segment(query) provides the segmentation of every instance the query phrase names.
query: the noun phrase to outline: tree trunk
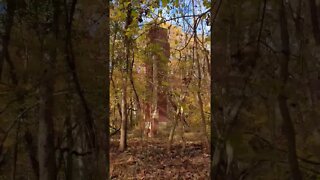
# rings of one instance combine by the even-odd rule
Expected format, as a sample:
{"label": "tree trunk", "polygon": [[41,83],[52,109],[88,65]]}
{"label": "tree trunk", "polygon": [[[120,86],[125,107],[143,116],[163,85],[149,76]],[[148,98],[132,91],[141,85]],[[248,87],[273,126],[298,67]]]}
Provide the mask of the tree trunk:
{"label": "tree trunk", "polygon": [[[43,79],[40,86],[39,91],[39,115],[38,148],[39,172],[39,179],[44,180],[56,180],[57,178],[56,160],[54,138],[54,122],[53,118],[54,102],[53,91],[54,93],[55,75],[55,68],[57,53],[57,47],[53,47],[53,48],[49,50],[49,55],[47,52],[43,52],[44,62],[50,62],[44,65],[44,72]],[[59,26],[60,4],[60,0],[56,0],[52,2],[53,4],[54,12],[53,16],[52,33],[53,39],[58,40]],[[54,42],[53,44],[58,44]]]}
{"label": "tree trunk", "polygon": [[[203,141],[208,148],[209,144],[209,140],[207,135],[206,124],[205,116],[203,108],[203,103],[201,95],[202,83],[202,77],[201,68],[198,51],[197,39],[197,24],[196,22],[194,6],[195,4],[194,0],[192,0],[193,10],[194,25],[193,30],[194,40],[194,44],[192,49],[193,53],[193,60],[195,60],[196,64],[198,80],[197,85],[198,85],[196,94],[200,110],[201,119],[202,127],[202,135]],[[196,54],[196,56],[195,57],[195,52]]]}
{"label": "tree trunk", "polygon": [[184,113],[185,112],[181,111],[179,119],[180,119],[180,135],[182,142],[182,146],[183,144],[182,150],[185,150],[186,144],[186,142],[184,136],[185,131],[184,120],[185,122],[184,117],[185,119],[184,114]]}
{"label": "tree trunk", "polygon": [[68,149],[65,160],[66,163],[65,168],[65,174],[66,180],[72,180],[73,178],[73,161],[72,150],[74,147],[73,135],[73,131],[72,124],[74,119],[74,101],[72,92],[68,94],[66,98],[67,99],[68,109],[66,113],[67,113],[65,121],[66,139],[66,146]]}
{"label": "tree trunk", "polygon": [[178,118],[175,114],[174,116],[174,120],[172,128],[169,135],[168,150],[170,150],[172,145],[173,140],[175,131],[178,124]]}
{"label": "tree trunk", "polygon": [[310,13],[312,25],[314,38],[317,45],[320,45],[320,34],[319,21],[317,8],[315,0],[309,0]]}
{"label": "tree trunk", "polygon": [[37,180],[38,178],[39,180],[39,163],[37,157],[37,148],[31,133],[28,129],[25,131],[24,138],[26,142],[26,147],[28,154],[29,158],[31,162],[32,169]]}
{"label": "tree trunk", "polygon": [[9,54],[9,48],[11,36],[11,31],[14,21],[15,12],[16,8],[16,2],[12,0],[7,0],[7,13],[5,21],[5,31],[3,36],[2,37],[2,49],[0,52],[0,81],[2,80],[2,76],[4,61],[5,61],[5,59],[9,66],[9,70],[13,83],[13,84],[17,84],[17,79],[15,71],[15,68]]}
{"label": "tree trunk", "polygon": [[71,4],[70,10],[68,12],[68,5],[66,2],[65,6],[66,12],[68,15],[66,19],[66,27],[65,25],[66,30],[65,49],[67,65],[70,71],[74,85],[74,88],[76,92],[80,99],[81,104],[84,110],[84,116],[85,114],[84,123],[85,125],[87,130],[86,135],[87,142],[90,148],[95,149],[97,145],[96,141],[96,137],[94,124],[94,120],[92,116],[92,112],[90,108],[83,92],[77,71],[73,47],[72,36],[72,34],[73,18],[77,3],[77,0],[73,0]]}
{"label": "tree trunk", "polygon": [[[109,129],[110,123],[110,73],[110,68],[109,63],[110,65],[110,60],[109,51],[106,51],[106,73],[105,75],[106,79],[105,84],[106,82],[106,87],[105,91],[106,93],[106,97],[105,112],[107,116],[105,120],[103,117],[104,127],[101,132],[103,139],[103,144],[102,148],[105,150],[101,152],[104,153],[104,157],[103,161],[105,164],[105,171],[103,172],[105,176],[100,177],[103,179],[106,179],[110,177],[109,164],[109,158],[110,134],[110,127]],[[106,45],[105,49],[110,49],[110,29],[109,27],[110,23],[110,19],[108,15],[105,21],[107,22],[106,28],[107,27],[105,31],[106,31],[107,36],[105,45]],[[110,14],[110,1],[106,1],[105,8],[107,9],[105,10],[106,14]]]}
{"label": "tree trunk", "polygon": [[[74,178],[80,180],[85,180],[87,178],[86,174],[87,176],[85,169],[86,171],[85,164],[85,157],[83,156],[77,156],[76,158],[76,162],[75,167],[77,170],[77,172],[75,176],[74,174]],[[85,148],[85,144],[84,140],[85,138],[85,134],[84,136],[82,132],[81,134],[81,129],[80,129],[74,133],[78,134],[77,133],[80,135],[76,137],[75,142],[75,149],[80,152],[83,152]]]}
{"label": "tree trunk", "polygon": [[52,65],[55,60],[55,54],[49,58],[51,58],[49,62],[51,62],[49,67],[46,67],[46,71],[43,77],[43,80],[40,87],[39,112],[39,121],[38,148],[39,152],[38,156],[39,162],[39,179],[44,180],[56,180],[57,176],[56,169],[56,161],[54,139],[54,130],[53,115],[54,101],[53,97],[54,83],[54,68]]}
{"label": "tree trunk", "polygon": [[[203,102],[201,94],[202,85],[201,81],[202,81],[201,75],[202,76],[200,64],[198,54],[198,52],[195,53],[197,54],[195,59],[197,66],[198,80],[197,85],[198,85],[196,94],[200,110],[201,119],[202,127],[202,134],[203,140],[206,145],[209,145],[209,141],[207,136],[206,123],[204,111],[203,106]],[[197,42],[196,44],[196,49],[197,47]],[[195,40],[196,42],[196,37]]]}
{"label": "tree trunk", "polygon": [[[123,74],[122,80],[123,78],[122,87],[122,116],[120,134],[120,142],[119,149],[120,151],[124,151],[127,147],[127,130],[128,118],[127,111],[128,107],[127,102],[127,92],[128,70],[130,69],[130,65],[129,61],[130,57],[130,52],[131,44],[130,37],[127,36],[129,35],[125,35],[125,43],[126,51],[125,49],[126,60],[125,58],[126,61],[124,66],[122,76]],[[128,4],[128,5],[126,21],[125,28],[127,31],[132,21],[132,12],[131,3]]]}
{"label": "tree trunk", "polygon": [[131,64],[130,73],[130,83],[131,83],[135,98],[137,104],[137,108],[136,115],[137,119],[140,129],[140,134],[141,132],[140,136],[142,140],[143,137],[144,125],[144,121],[142,121],[142,109],[139,97],[137,91],[135,87],[133,76],[133,70],[134,60],[134,56],[133,54],[133,59]]}
{"label": "tree trunk", "polygon": [[120,137],[120,145],[119,149],[120,151],[124,151],[127,147],[127,124],[128,120],[127,109],[127,78],[125,74],[124,75],[122,85],[122,103],[121,101],[122,106],[121,111],[122,109],[122,118],[121,122]]}
{"label": "tree trunk", "polygon": [[291,172],[292,179],[297,180],[301,180],[302,176],[299,168],[299,164],[297,159],[296,148],[296,143],[294,125],[292,121],[287,103],[287,99],[285,91],[288,79],[289,73],[288,67],[289,65],[290,57],[289,34],[285,7],[283,1],[283,0],[280,1],[280,10],[279,15],[281,32],[281,36],[282,52],[283,52],[280,65],[280,78],[282,82],[282,87],[280,94],[278,95],[278,99],[280,110],[282,116],[283,122],[284,134],[287,140],[288,156],[289,164]]}
{"label": "tree trunk", "polygon": [[21,123],[19,118],[17,126],[15,141],[13,152],[13,161],[12,176],[12,180],[15,180],[16,178],[17,166],[18,156],[19,140],[20,125]]}

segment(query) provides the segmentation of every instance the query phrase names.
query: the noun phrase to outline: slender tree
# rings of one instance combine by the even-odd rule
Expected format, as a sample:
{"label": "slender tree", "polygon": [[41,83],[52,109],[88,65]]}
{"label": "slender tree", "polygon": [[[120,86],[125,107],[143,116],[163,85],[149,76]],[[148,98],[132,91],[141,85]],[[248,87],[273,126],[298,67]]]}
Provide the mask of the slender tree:
{"label": "slender tree", "polygon": [[[38,148],[39,170],[39,179],[48,180],[53,180],[57,179],[56,157],[55,153],[54,132],[54,119],[53,115],[54,103],[54,97],[53,97],[55,82],[55,74],[58,47],[54,46],[47,50],[44,50],[42,56],[44,61],[48,62],[44,67],[43,78],[39,90],[39,120],[38,143]],[[53,21],[50,35],[52,40],[59,40],[59,22],[60,10],[61,2],[58,0],[52,1],[53,11]]]}
{"label": "slender tree", "polygon": [[284,133],[287,139],[288,157],[292,178],[296,180],[301,180],[302,178],[297,157],[296,146],[295,130],[289,110],[287,102],[286,89],[288,81],[289,73],[290,51],[289,42],[290,44],[289,37],[287,18],[285,6],[283,1],[281,0],[280,3],[279,15],[281,32],[281,39],[282,57],[280,61],[280,71],[281,87],[282,87],[278,97],[279,106],[283,121],[283,125]]}

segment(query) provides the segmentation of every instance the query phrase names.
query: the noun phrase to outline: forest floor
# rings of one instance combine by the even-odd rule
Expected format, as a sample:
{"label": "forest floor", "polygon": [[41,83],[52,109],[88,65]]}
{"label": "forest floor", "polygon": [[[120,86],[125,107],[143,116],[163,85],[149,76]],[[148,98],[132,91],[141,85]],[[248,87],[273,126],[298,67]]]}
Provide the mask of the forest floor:
{"label": "forest floor", "polygon": [[201,180],[209,179],[209,173],[210,157],[208,149],[202,146],[201,142],[187,142],[184,151],[181,143],[173,144],[171,150],[169,151],[166,141],[157,139],[149,139],[142,141],[139,139],[130,139],[128,143],[128,149],[124,152],[118,152],[118,141],[111,141],[110,156],[110,173],[111,179],[128,180],[148,180],[146,179],[159,180],[184,179]]}

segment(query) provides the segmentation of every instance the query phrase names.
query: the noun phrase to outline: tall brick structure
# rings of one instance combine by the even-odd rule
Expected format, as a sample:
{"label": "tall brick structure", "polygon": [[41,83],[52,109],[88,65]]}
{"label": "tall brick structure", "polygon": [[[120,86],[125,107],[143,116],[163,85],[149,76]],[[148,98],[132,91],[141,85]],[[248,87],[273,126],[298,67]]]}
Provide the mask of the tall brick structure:
{"label": "tall brick structure", "polygon": [[167,95],[167,89],[166,85],[168,82],[167,75],[169,58],[170,56],[170,46],[168,40],[168,34],[167,29],[156,26],[151,28],[148,34],[149,44],[148,46],[150,49],[148,56],[148,60],[145,64],[146,68],[147,94],[145,105],[145,120],[147,125],[151,130],[150,136],[155,135],[157,130],[158,122],[166,122],[168,119],[167,113],[168,109]]}

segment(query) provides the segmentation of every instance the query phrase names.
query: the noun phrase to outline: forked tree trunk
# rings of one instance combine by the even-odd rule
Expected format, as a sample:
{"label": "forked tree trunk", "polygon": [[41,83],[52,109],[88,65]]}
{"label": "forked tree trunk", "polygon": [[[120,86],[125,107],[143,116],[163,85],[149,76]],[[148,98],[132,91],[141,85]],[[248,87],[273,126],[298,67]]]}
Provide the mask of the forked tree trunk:
{"label": "forked tree trunk", "polygon": [[172,145],[175,132],[176,128],[178,124],[178,119],[176,118],[178,118],[175,114],[174,116],[174,120],[172,128],[169,135],[168,148],[168,150],[170,150]]}

